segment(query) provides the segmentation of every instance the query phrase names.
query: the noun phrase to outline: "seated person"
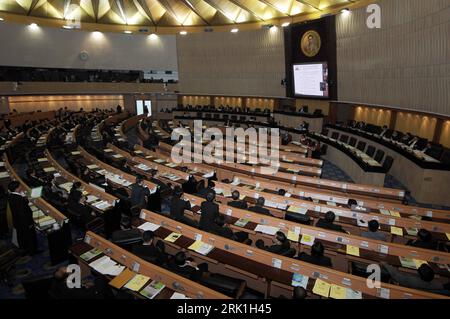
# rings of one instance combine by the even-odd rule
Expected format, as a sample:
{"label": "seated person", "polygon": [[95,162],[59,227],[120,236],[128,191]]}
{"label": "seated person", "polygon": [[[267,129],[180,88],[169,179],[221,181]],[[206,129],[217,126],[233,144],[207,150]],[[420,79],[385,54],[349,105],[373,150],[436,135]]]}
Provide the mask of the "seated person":
{"label": "seated person", "polygon": [[234,241],[234,235],[233,231],[226,225],[225,215],[220,215],[215,219],[215,223],[211,225],[212,227],[211,226],[210,232],[229,239],[233,239]]}
{"label": "seated person", "polygon": [[190,279],[196,281],[200,280],[202,276],[203,272],[197,265],[195,262],[188,260],[186,253],[182,252],[178,252],[168,263],[168,269],[173,272]]}
{"label": "seated person", "polygon": [[192,226],[196,227],[195,223],[184,215],[184,211],[187,210],[191,210],[191,206],[190,202],[183,199],[183,192],[180,187],[176,187],[171,201],[170,210],[170,217],[173,219]]}
{"label": "seated person", "polygon": [[219,215],[219,205],[214,202],[215,198],[215,193],[213,189],[206,194],[206,201],[202,202],[201,205],[201,214],[199,224],[199,228],[203,230],[207,230],[207,231],[213,226],[215,221]]}
{"label": "seated person", "polygon": [[335,214],[331,211],[330,211],[326,213],[324,218],[322,220],[322,218],[317,222],[316,227],[320,228],[327,229],[339,232],[347,232],[339,225],[335,225],[334,222],[335,218]]}
{"label": "seated person", "polygon": [[[215,183],[210,179],[209,178],[207,182],[207,186],[205,189],[204,187],[200,189],[199,190],[197,193],[198,196],[204,198],[206,198],[207,194],[211,192],[216,192],[214,191]],[[199,184],[199,186],[204,186],[201,184]]]}
{"label": "seated person", "polygon": [[265,198],[260,196],[257,200],[256,205],[247,209],[250,211],[255,212],[266,215],[271,216],[273,216],[272,215],[269,210],[263,207],[265,202]]}
{"label": "seated person", "polygon": [[84,225],[92,220],[95,216],[90,207],[86,205],[86,197],[84,196],[79,192],[75,192],[73,196],[72,195],[72,200],[68,202],[68,204],[67,209],[73,214],[79,218],[82,224],[83,225]]}
{"label": "seated person", "polygon": [[72,187],[69,193],[68,199],[69,203],[72,201],[78,201],[79,197],[82,196],[82,185],[80,182],[77,182],[73,183]]}
{"label": "seated person", "polygon": [[383,241],[387,241],[388,237],[387,233],[378,232],[379,228],[379,222],[376,220],[372,220],[368,222],[368,227],[369,231],[366,231],[361,233],[361,237],[363,237],[371,239]]}
{"label": "seated person", "polygon": [[432,235],[429,231],[424,229],[420,229],[417,234],[418,238],[417,239],[408,241],[407,245],[425,249],[436,250],[437,248],[437,242],[433,240]]}
{"label": "seated person", "polygon": [[134,245],[132,248],[132,253],[143,259],[153,263],[156,262],[158,256],[158,252],[154,244],[154,233],[151,231],[144,231],[142,235],[142,244]]}
{"label": "seated person", "polygon": [[324,256],[324,249],[325,251],[323,244],[320,242],[315,242],[311,248],[311,255],[309,255],[304,252],[300,253],[296,258],[302,261],[303,261],[317,265],[322,266],[328,267],[332,267],[332,263],[330,258],[326,256]]}
{"label": "seated person", "polygon": [[295,287],[293,293],[293,298],[291,298],[297,300],[302,299],[306,299],[307,297],[307,292],[305,288],[301,287]]}
{"label": "seated person", "polygon": [[432,268],[427,264],[422,264],[417,270],[417,274],[414,274],[403,272],[385,262],[380,263],[389,273],[392,279],[400,285],[400,286],[409,288],[416,289],[431,291],[435,291],[439,293],[442,293],[444,289],[444,284],[440,282],[434,280],[435,274]]}
{"label": "seated person", "polygon": [[353,199],[349,199],[347,205],[348,208],[352,210],[356,210],[355,209],[358,205],[357,201]]}
{"label": "seated person", "polygon": [[53,278],[49,292],[54,298],[59,299],[104,299],[113,296],[105,280],[100,277],[95,279],[94,283],[87,283],[83,284],[80,288],[69,288],[67,284],[67,280],[69,273],[66,267],[60,267],[53,273]]}
{"label": "seated person", "polygon": [[290,248],[290,242],[284,233],[280,231],[279,230],[276,234],[275,239],[275,244],[267,248],[267,251],[278,254],[283,254],[287,252]]}
{"label": "seated person", "polygon": [[228,206],[229,206],[241,209],[247,209],[248,207],[247,203],[245,201],[238,199],[240,198],[240,194],[239,191],[235,190],[232,193],[232,197],[233,201],[228,202]]}

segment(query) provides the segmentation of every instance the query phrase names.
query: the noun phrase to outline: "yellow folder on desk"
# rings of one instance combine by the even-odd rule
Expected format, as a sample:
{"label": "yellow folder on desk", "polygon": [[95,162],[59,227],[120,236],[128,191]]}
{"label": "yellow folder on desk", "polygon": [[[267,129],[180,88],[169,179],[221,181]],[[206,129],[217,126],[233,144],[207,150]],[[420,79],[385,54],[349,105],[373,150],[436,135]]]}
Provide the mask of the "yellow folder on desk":
{"label": "yellow folder on desk", "polygon": [[310,235],[304,234],[303,233],[301,240],[301,244],[307,245],[308,246],[312,246],[314,244],[315,238],[315,237]]}
{"label": "yellow folder on desk", "polygon": [[299,233],[297,233],[293,231],[288,231],[287,238],[292,241],[297,242],[299,241]]}
{"label": "yellow folder on desk", "polygon": [[164,239],[165,241],[173,243],[174,242],[183,235],[178,233],[173,232]]}
{"label": "yellow folder on desk", "polygon": [[133,291],[138,291],[151,279],[148,277],[143,275],[137,274],[125,285],[125,288],[129,289]]}
{"label": "yellow folder on desk", "polygon": [[330,284],[329,284],[325,282],[320,279],[316,279],[315,284],[313,288],[313,293],[320,296],[327,298],[329,297],[330,288],[331,288]]}
{"label": "yellow folder on desk", "polygon": [[413,259],[415,265],[418,270],[420,267],[421,266],[424,264],[428,264],[427,263],[426,261]]}
{"label": "yellow folder on desk", "polygon": [[223,190],[223,196],[226,197],[231,197],[232,195],[230,191],[228,190]]}
{"label": "yellow folder on desk", "polygon": [[190,246],[187,248],[195,251],[196,251],[201,247],[202,243],[202,241],[198,240],[196,241]]}
{"label": "yellow folder on desk", "polygon": [[401,217],[400,213],[396,211],[389,211],[391,216],[397,217]]}
{"label": "yellow folder on desk", "polygon": [[348,245],[346,247],[346,253],[349,255],[355,256],[359,257],[360,255],[359,247]]}
{"label": "yellow folder on desk", "polygon": [[447,239],[450,240],[450,233],[446,233]]}
{"label": "yellow folder on desk", "polygon": [[335,285],[331,285],[330,292],[330,297],[334,299],[346,299],[346,295],[347,295],[346,291],[347,289],[343,287]]}
{"label": "yellow folder on desk", "polygon": [[398,227],[392,226],[391,227],[391,233],[395,235],[402,236],[403,236],[403,229]]}

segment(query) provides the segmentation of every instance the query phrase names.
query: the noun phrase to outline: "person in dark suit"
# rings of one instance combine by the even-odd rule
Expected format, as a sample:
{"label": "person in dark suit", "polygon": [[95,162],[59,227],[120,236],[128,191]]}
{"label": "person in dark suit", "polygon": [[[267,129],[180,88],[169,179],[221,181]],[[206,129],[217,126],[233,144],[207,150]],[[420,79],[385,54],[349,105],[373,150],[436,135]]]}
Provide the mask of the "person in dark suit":
{"label": "person in dark suit", "polygon": [[191,174],[188,178],[188,180],[182,185],[184,192],[189,193],[187,194],[192,194],[196,193],[197,183],[194,176],[192,175]]}
{"label": "person in dark suit", "polygon": [[154,233],[151,231],[145,231],[142,235],[142,244],[132,246],[132,252],[139,257],[147,261],[154,263],[157,261],[158,257],[158,252],[154,244]]}
{"label": "person in dark suit", "polygon": [[95,278],[93,282],[89,282],[82,284],[80,288],[69,288],[67,284],[67,280],[69,273],[66,267],[60,267],[54,272],[52,281],[49,292],[52,297],[56,299],[64,299],[66,300],[71,299],[75,300],[88,299],[112,299],[113,295],[111,290],[108,286],[108,282],[104,278],[100,277]]}
{"label": "person in dark suit", "polygon": [[139,175],[136,177],[136,181],[135,183],[131,185],[131,194],[130,199],[132,207],[133,206],[138,206],[142,209],[146,207],[147,199],[150,195],[150,192],[148,188],[143,185],[143,177]]}
{"label": "person in dark suit", "polygon": [[[199,190],[196,195],[203,198],[206,198],[207,194],[211,192],[216,192],[214,191],[215,183],[210,179],[209,178],[207,182],[207,186],[208,187],[199,189]],[[201,185],[203,184],[199,184],[199,186]]]}
{"label": "person in dark suit", "polygon": [[239,191],[235,190],[232,193],[232,201],[228,202],[228,206],[234,207],[240,209],[247,209],[248,207],[247,203],[245,201],[238,199],[240,198],[240,194]]}
{"label": "person in dark suit", "polygon": [[449,294],[448,290],[444,293],[444,284],[435,279],[435,274],[432,268],[428,264],[424,264],[420,266],[417,270],[417,274],[408,273],[401,271],[385,262],[380,263],[388,272],[393,280],[403,287],[407,287],[407,288],[424,290],[432,292]]}
{"label": "person in dark suit", "polygon": [[280,231],[277,231],[275,238],[275,244],[267,248],[267,251],[278,254],[283,254],[287,252],[290,248],[290,243],[288,239],[284,233]]}
{"label": "person in dark suit", "polygon": [[407,245],[425,249],[434,250],[438,249],[437,248],[437,242],[433,240],[431,232],[425,229],[420,229],[418,232],[417,236],[418,238],[417,239],[408,241]]}
{"label": "person in dark suit", "polygon": [[332,263],[330,258],[325,256],[324,255],[324,247],[322,243],[320,242],[315,242],[312,247],[311,250],[311,255],[306,254],[305,252],[301,252],[296,258],[302,261],[303,261],[317,265],[322,266],[328,267],[332,267]]}
{"label": "person in dark suit", "polygon": [[179,252],[168,262],[168,269],[173,272],[190,279],[196,281],[200,280],[202,276],[203,272],[197,265],[197,264],[192,261],[188,261],[186,254],[183,252]]}
{"label": "person in dark suit", "polygon": [[215,197],[215,191],[211,191],[206,194],[206,201],[202,202],[201,207],[201,215],[199,223],[199,228],[203,230],[209,230],[219,215],[219,208],[218,204],[214,203]]}
{"label": "person in dark suit", "polygon": [[92,215],[92,209],[88,206],[86,204],[86,197],[81,194],[81,193],[78,192],[73,195],[72,200],[68,203],[67,208],[70,213],[73,214],[80,220],[81,224],[80,227],[85,228],[86,223],[90,222],[95,216],[96,215]]}
{"label": "person in dark suit", "polygon": [[212,224],[212,229],[211,227],[210,232],[229,239],[235,239],[233,231],[227,226],[226,225],[225,217],[223,215],[219,215],[216,219],[214,224]]}
{"label": "person in dark suit", "polygon": [[68,201],[69,203],[73,201],[77,202],[78,200],[82,195],[82,185],[80,182],[76,182],[74,183],[73,183],[72,187],[70,190],[68,197]]}
{"label": "person in dark suit", "polygon": [[269,215],[267,216],[272,216],[272,215],[269,210],[263,207],[265,202],[265,198],[260,196],[257,200],[256,205],[248,209],[249,211],[256,212],[260,214]]}
{"label": "person in dark suit", "polygon": [[316,225],[316,227],[320,228],[327,229],[339,232],[347,232],[339,225],[335,225],[334,222],[335,218],[335,214],[331,211],[330,211],[326,213],[324,218],[319,219],[319,220]]}
{"label": "person in dark suit", "polygon": [[8,187],[9,192],[8,201],[12,216],[13,226],[16,232],[19,248],[29,255],[35,255],[38,251],[38,246],[36,232],[33,218],[33,214],[28,204],[28,200],[20,191],[20,183],[16,181],[12,181]]}
{"label": "person in dark suit", "polygon": [[179,221],[185,224],[195,227],[197,227],[196,223],[185,216],[184,213],[185,210],[191,210],[191,206],[190,202],[183,199],[183,192],[180,187],[176,187],[171,201],[170,210],[170,217],[175,220]]}

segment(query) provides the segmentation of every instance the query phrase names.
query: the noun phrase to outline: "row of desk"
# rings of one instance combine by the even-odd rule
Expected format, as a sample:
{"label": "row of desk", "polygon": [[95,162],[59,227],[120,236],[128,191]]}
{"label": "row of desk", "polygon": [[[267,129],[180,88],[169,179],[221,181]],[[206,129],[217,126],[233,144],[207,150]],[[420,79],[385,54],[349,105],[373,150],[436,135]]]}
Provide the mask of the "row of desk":
{"label": "row of desk", "polygon": [[374,147],[383,151],[394,159],[390,174],[392,175],[409,190],[417,202],[421,203],[450,206],[450,198],[448,195],[450,188],[450,168],[445,164],[432,160],[428,160],[421,158],[423,157],[407,150],[396,144],[380,137],[361,131],[339,126],[330,126],[328,129],[328,137],[337,132],[338,136],[347,135]]}

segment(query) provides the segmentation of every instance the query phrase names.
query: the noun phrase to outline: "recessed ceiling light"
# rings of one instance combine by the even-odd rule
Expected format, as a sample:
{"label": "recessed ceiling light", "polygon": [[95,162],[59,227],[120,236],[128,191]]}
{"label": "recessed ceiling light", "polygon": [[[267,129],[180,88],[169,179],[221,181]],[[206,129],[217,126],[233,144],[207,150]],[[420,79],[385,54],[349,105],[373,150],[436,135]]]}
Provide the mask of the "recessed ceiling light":
{"label": "recessed ceiling light", "polygon": [[182,31],[181,30],[180,35],[186,35],[187,33],[187,31]]}
{"label": "recessed ceiling light", "polygon": [[341,13],[348,13],[351,11],[347,8],[345,8],[341,10]]}
{"label": "recessed ceiling light", "polygon": [[73,29],[73,27],[69,25],[63,25],[62,28],[67,29]]}
{"label": "recessed ceiling light", "polygon": [[284,22],[284,24],[283,22],[281,26],[283,27],[286,27],[290,25],[290,22]]}
{"label": "recessed ceiling light", "polygon": [[28,26],[32,29],[37,29],[38,27],[38,25],[36,23],[32,23]]}
{"label": "recessed ceiling light", "polygon": [[153,33],[149,35],[149,38],[151,39],[155,39],[159,36],[157,34]]}
{"label": "recessed ceiling light", "polygon": [[0,17],[0,21],[5,21],[3,20],[5,19]]}
{"label": "recessed ceiling light", "polygon": [[127,34],[132,34],[132,31],[128,30],[125,30],[124,33]]}
{"label": "recessed ceiling light", "polygon": [[232,29],[231,30],[232,33],[236,33],[240,30],[238,28],[234,28]]}

